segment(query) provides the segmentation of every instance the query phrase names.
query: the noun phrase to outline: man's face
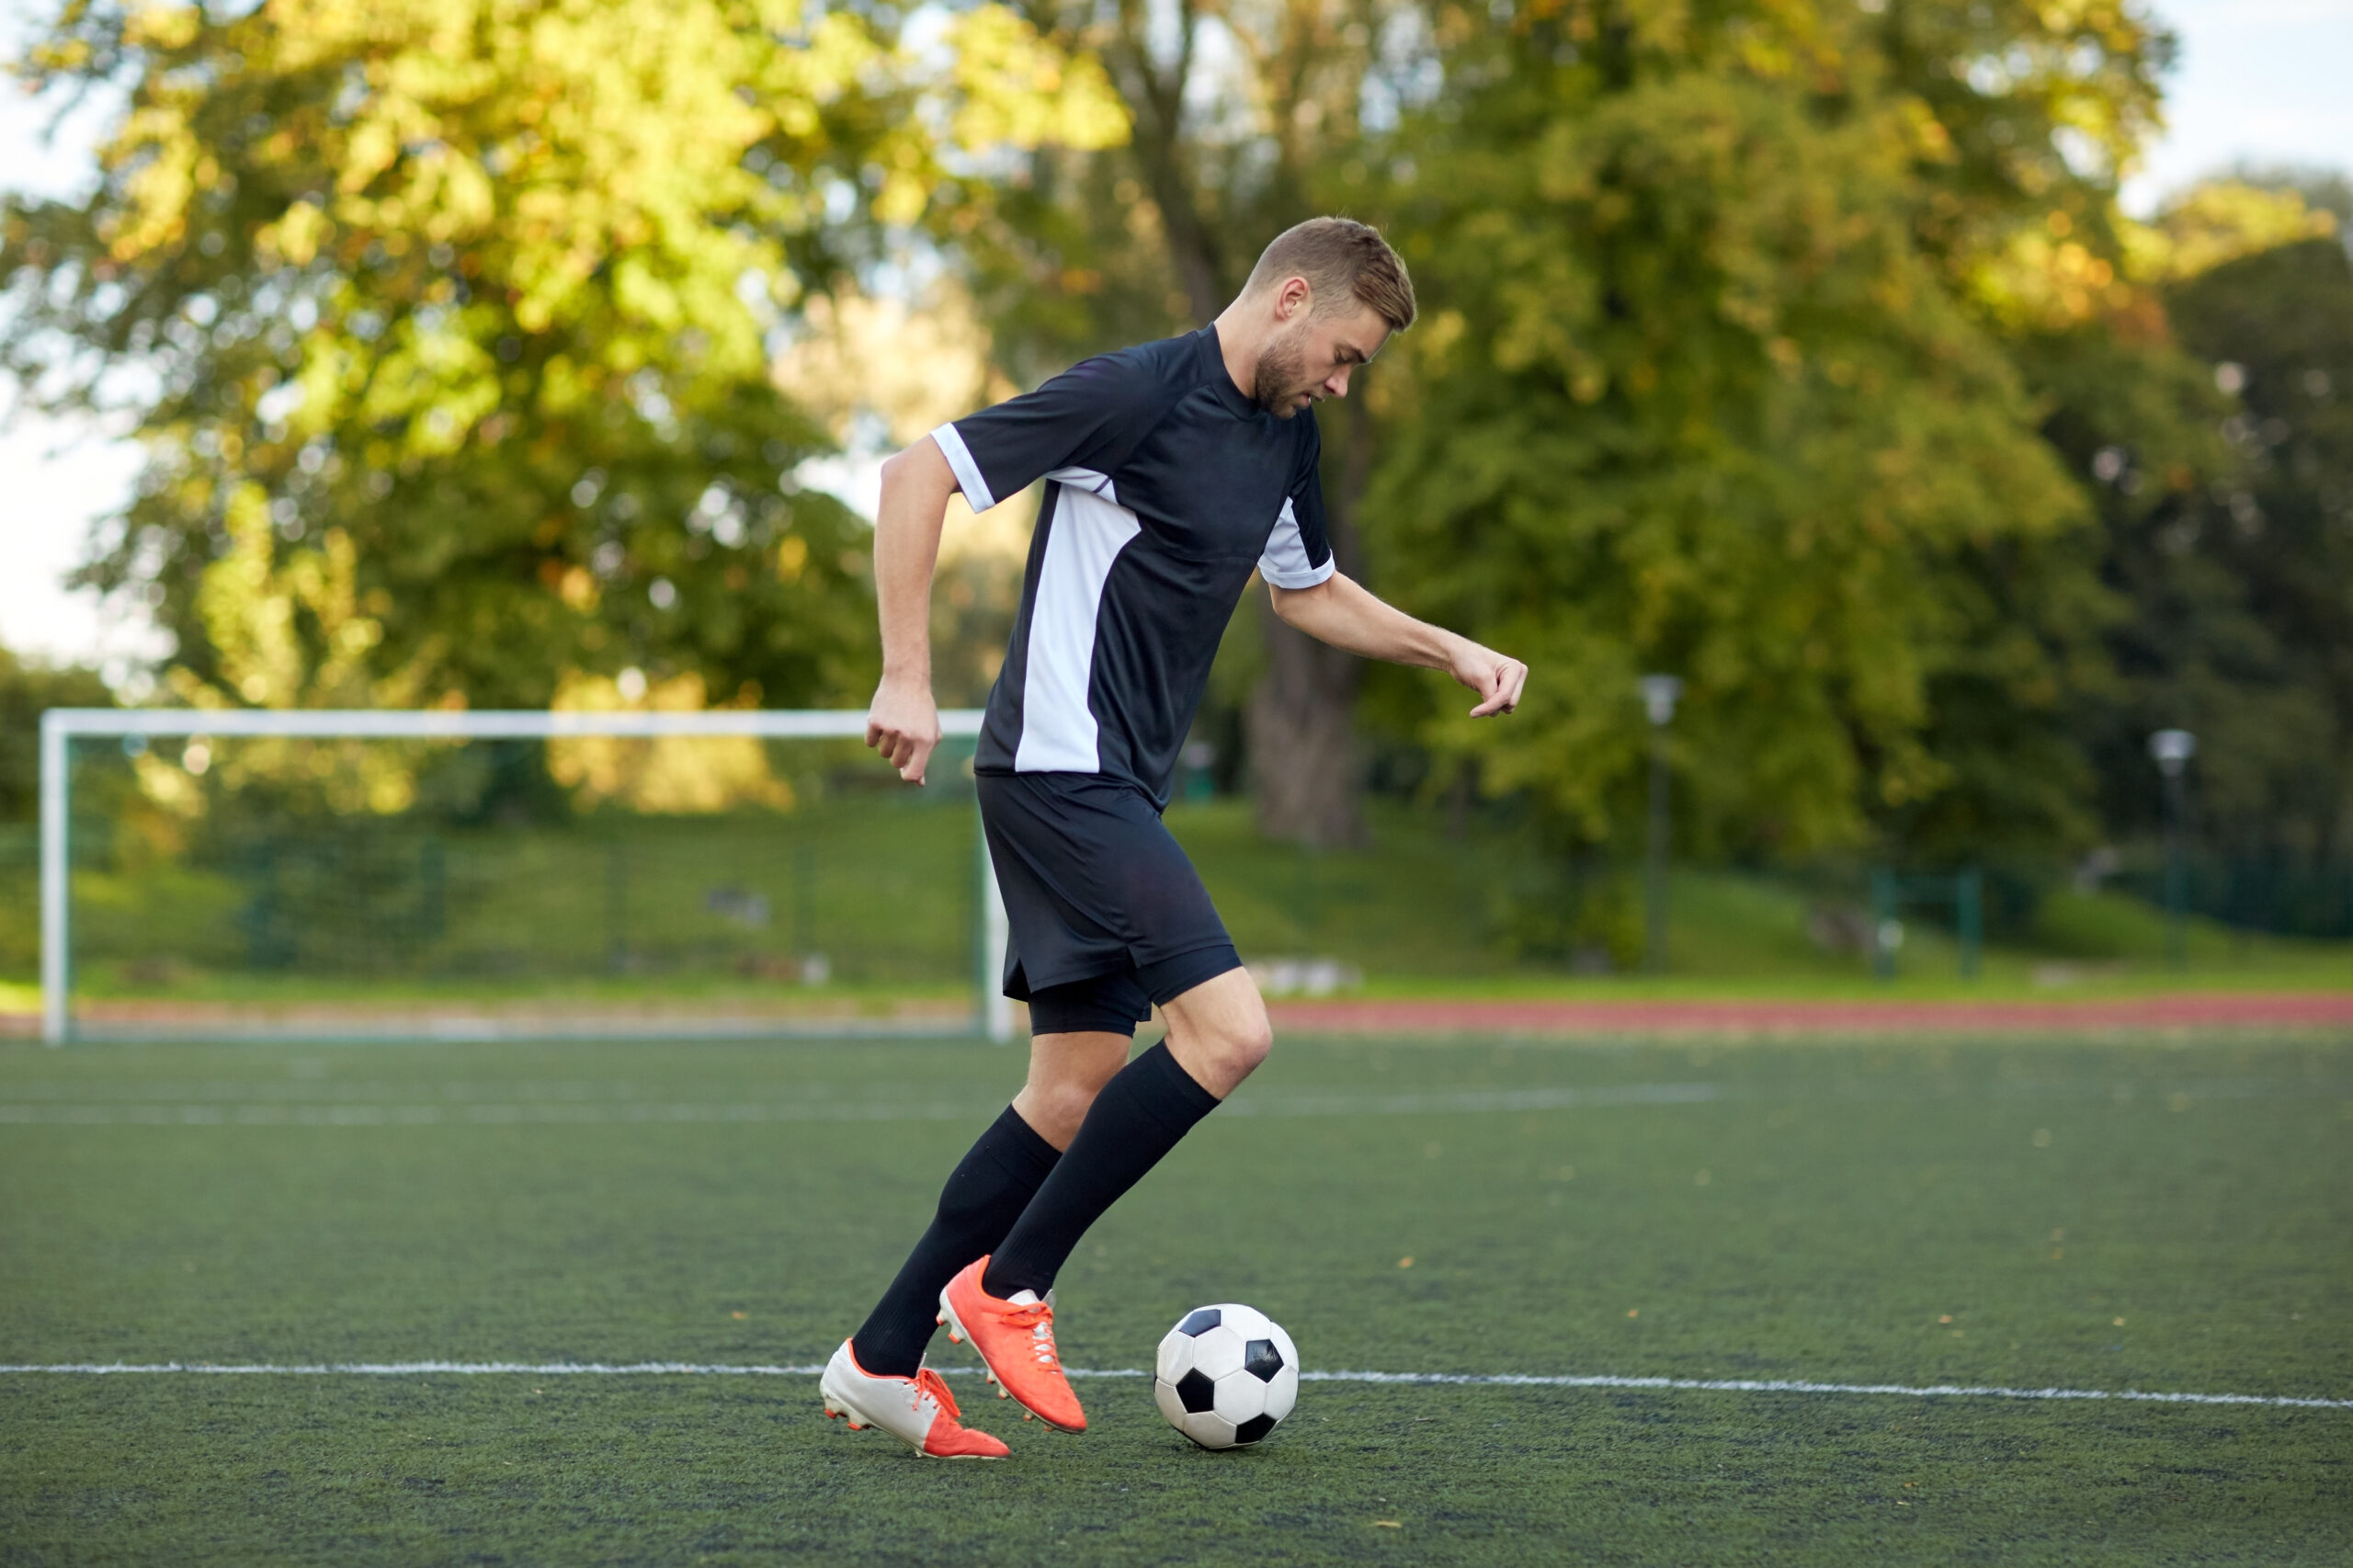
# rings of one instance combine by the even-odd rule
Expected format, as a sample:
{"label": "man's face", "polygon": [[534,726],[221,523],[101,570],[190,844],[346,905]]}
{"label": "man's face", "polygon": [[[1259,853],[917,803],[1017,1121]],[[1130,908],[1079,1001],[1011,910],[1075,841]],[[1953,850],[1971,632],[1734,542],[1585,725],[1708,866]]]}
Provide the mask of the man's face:
{"label": "man's face", "polygon": [[1376,312],[1351,298],[1348,308],[1317,315],[1307,302],[1302,302],[1289,324],[1279,329],[1261,352],[1256,374],[1255,402],[1279,419],[1288,419],[1324,398],[1346,396],[1352,369],[1371,359],[1391,335],[1386,323]]}

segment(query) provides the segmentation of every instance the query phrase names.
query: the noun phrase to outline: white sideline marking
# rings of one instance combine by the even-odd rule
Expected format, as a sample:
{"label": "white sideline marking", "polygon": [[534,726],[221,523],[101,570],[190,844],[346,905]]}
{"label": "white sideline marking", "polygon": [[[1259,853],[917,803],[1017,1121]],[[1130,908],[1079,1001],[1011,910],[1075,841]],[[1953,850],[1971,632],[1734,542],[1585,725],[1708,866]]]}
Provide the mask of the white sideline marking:
{"label": "white sideline marking", "polygon": [[1631,1105],[1708,1103],[1724,1097],[1722,1086],[1709,1082],[1609,1086],[1582,1089],[1563,1086],[1506,1090],[1377,1094],[1346,1091],[1276,1091],[1237,1096],[1223,1108],[1229,1115],[1284,1117],[1423,1114],[1432,1112],[1518,1111]]}
{"label": "white sideline marking", "polygon": [[[1798,1380],[1695,1379],[1609,1375],[1476,1374],[1304,1370],[1301,1381],[1389,1385],[1538,1387],[1948,1398],[1965,1397],[2033,1401],[2108,1401],[2179,1404],[2353,1410],[2353,1400],[2241,1394],[2014,1387],[1990,1385],[1857,1383]],[[622,1363],[408,1361],[298,1364],[103,1363],[0,1364],[0,1375],[156,1375],[160,1374],[404,1377],[426,1375],[637,1376],[646,1375],[795,1377],[821,1375],[822,1364],[720,1364],[666,1361]],[[1149,1378],[1149,1369],[1065,1369],[1074,1380],[1127,1380]],[[972,1375],[973,1368],[939,1369],[948,1376]]]}
{"label": "white sideline marking", "polygon": [[1523,1386],[1754,1392],[1785,1392],[1921,1397],[1969,1397],[2053,1401],[2116,1401],[2174,1403],[2337,1409],[2353,1409],[2353,1400],[2137,1391],[2104,1391],[2056,1388],[2027,1389],[1988,1385],[1932,1385],[1866,1384],[1793,1380],[1708,1380],[1608,1375],[1427,1374],[1342,1371],[1302,1371],[1302,1380],[1398,1384]]}

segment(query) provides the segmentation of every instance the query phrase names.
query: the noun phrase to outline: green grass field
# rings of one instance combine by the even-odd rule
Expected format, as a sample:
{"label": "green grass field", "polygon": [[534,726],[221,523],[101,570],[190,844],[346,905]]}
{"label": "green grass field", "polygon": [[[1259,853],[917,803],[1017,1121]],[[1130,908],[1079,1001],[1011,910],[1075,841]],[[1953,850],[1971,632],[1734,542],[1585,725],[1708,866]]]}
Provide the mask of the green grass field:
{"label": "green grass field", "polygon": [[[1247,1300],[1289,1326],[1310,1370],[1635,1375],[2353,1397],[2353,1039],[1714,1047],[1286,1040],[1266,1070],[1097,1229],[1062,1279],[1063,1350],[1074,1367],[1140,1369],[1174,1318],[1204,1301]],[[1021,1423],[964,1378],[966,1411],[1016,1445],[1009,1463],[945,1467],[821,1419],[808,1376],[0,1376],[0,1563],[1108,1562],[2095,1563],[2353,1562],[2353,1409],[1584,1388],[1306,1383],[1298,1414],[1256,1451],[1197,1453],[1162,1424],[1141,1380],[1081,1382],[1095,1426],[1075,1438]],[[1018,1078],[1017,1053],[961,1045],[6,1048],[0,1067],[0,1362],[676,1361],[744,1365],[817,1362],[854,1324],[926,1215],[939,1177]]]}

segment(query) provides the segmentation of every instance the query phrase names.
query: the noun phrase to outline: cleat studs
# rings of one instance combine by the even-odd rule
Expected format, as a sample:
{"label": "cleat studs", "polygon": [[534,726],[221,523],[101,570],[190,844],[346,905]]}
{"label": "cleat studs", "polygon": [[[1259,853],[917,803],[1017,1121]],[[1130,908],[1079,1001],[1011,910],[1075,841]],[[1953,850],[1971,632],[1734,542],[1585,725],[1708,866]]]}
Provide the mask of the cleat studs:
{"label": "cleat studs", "polygon": [[945,1325],[948,1320],[945,1314],[936,1314],[935,1321],[936,1325]]}

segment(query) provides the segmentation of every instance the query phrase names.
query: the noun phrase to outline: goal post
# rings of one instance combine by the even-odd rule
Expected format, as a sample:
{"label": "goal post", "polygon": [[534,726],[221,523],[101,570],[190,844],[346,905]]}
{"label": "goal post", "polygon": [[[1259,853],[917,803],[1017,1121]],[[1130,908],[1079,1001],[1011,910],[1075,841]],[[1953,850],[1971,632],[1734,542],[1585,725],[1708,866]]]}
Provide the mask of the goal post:
{"label": "goal post", "polygon": [[999,986],[1006,923],[979,827],[969,768],[980,712],[943,711],[943,744],[926,790],[906,790],[864,750],[862,710],[52,710],[40,721],[40,928],[44,1040],[188,1038],[580,1038],[870,1034],[1012,1038],[1014,1015]]}

